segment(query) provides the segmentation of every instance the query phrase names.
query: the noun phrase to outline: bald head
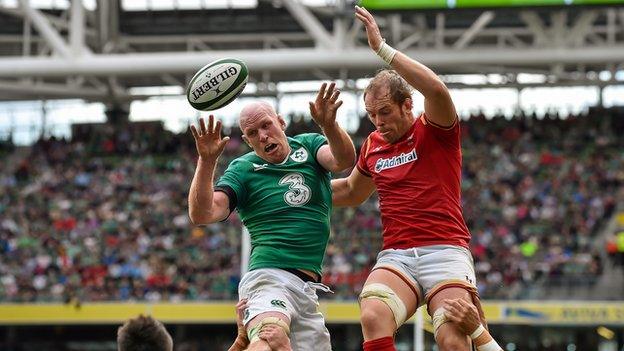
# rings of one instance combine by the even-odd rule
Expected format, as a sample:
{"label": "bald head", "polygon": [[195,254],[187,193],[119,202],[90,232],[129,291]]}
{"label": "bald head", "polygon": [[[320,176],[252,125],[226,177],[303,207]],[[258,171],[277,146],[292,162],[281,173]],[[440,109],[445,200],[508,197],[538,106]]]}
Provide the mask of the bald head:
{"label": "bald head", "polygon": [[271,104],[267,102],[263,101],[257,101],[259,102],[254,102],[245,106],[240,113],[239,122],[240,131],[244,131],[245,128],[261,118],[266,116],[277,117],[277,113]]}

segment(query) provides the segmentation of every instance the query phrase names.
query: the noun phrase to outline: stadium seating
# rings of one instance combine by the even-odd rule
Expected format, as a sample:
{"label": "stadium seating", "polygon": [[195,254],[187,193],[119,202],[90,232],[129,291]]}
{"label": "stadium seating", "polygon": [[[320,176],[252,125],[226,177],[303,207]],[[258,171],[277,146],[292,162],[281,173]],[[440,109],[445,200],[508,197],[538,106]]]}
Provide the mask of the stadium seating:
{"label": "stadium seating", "polygon": [[[153,125],[149,130],[134,129],[126,133],[104,132],[68,140],[47,139],[34,144],[27,155],[12,163],[12,171],[0,178],[0,302],[136,300],[163,301],[236,299],[240,267],[241,223],[235,212],[226,221],[203,228],[193,228],[188,221],[186,199],[195,164],[195,152],[192,136],[185,134],[175,135]],[[624,139],[616,131],[624,130],[624,115],[614,110],[593,110],[587,114],[562,118],[548,115],[543,119],[522,115],[509,119],[498,117],[489,119],[477,114],[462,122],[463,170],[463,204],[465,217],[473,236],[472,249],[482,298],[518,299],[529,298],[541,286],[561,284],[594,284],[601,275],[607,254],[604,246],[598,244],[605,220],[611,217],[618,203],[623,203],[624,165]],[[324,266],[324,279],[336,292],[322,297],[333,299],[355,299],[381,247],[380,225],[377,198],[373,197],[359,208],[336,209],[332,218],[332,232]],[[233,136],[220,160],[220,171],[235,156],[249,150],[232,129]],[[301,132],[314,129],[309,121],[296,117],[287,132]],[[3,163],[14,154],[12,146],[3,144],[0,154]],[[359,144],[370,129],[364,124],[352,137]]]}

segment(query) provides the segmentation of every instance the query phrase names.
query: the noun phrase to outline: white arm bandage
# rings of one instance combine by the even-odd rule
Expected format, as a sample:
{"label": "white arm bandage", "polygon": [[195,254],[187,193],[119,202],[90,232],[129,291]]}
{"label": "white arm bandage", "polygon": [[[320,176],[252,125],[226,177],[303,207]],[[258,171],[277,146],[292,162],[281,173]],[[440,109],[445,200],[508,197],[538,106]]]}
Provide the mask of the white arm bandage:
{"label": "white arm bandage", "polygon": [[397,50],[393,48],[384,41],[380,48],[379,49],[376,54],[381,58],[389,65],[390,65],[393,59],[397,52]]}

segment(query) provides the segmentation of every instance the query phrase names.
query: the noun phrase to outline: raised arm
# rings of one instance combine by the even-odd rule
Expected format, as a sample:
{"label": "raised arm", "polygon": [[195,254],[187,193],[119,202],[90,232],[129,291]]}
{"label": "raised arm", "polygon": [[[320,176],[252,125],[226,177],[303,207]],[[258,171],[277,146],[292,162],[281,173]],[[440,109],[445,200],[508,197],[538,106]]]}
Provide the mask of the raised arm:
{"label": "raised arm", "polygon": [[193,124],[190,128],[195,141],[199,157],[198,162],[189,192],[188,200],[189,206],[189,216],[193,224],[198,225],[203,225],[219,221],[227,218],[229,211],[229,199],[225,193],[221,192],[214,192],[214,188],[213,183],[215,170],[218,158],[223,151],[229,137],[221,138],[221,122],[217,121],[215,126],[214,121],[214,117],[210,114],[207,128],[202,117],[200,120],[200,130],[198,131]]}
{"label": "raised arm", "polygon": [[338,108],[343,104],[342,100],[338,100],[340,91],[335,88],[335,83],[332,82],[327,88],[327,83],[323,83],[315,101],[310,103],[310,111],[313,119],[321,128],[328,141],[328,145],[322,146],[318,151],[316,156],[319,163],[326,169],[332,172],[340,172],[345,170],[352,166],[355,162],[355,149],[352,141],[348,134],[340,127],[336,121],[336,115]]}
{"label": "raised arm", "polygon": [[356,16],[364,25],[366,29],[369,45],[373,51],[381,57],[411,85],[425,97],[425,113],[429,121],[441,127],[449,127],[453,125],[457,118],[456,111],[447,87],[442,81],[431,69],[400,52],[390,47],[383,39],[373,16],[364,8],[356,6],[355,11]]}
{"label": "raised arm", "polygon": [[352,171],[349,176],[345,178],[335,179],[331,181],[332,189],[332,202],[334,207],[351,207],[359,205],[368,199],[375,189],[373,179],[363,174],[355,167]]}

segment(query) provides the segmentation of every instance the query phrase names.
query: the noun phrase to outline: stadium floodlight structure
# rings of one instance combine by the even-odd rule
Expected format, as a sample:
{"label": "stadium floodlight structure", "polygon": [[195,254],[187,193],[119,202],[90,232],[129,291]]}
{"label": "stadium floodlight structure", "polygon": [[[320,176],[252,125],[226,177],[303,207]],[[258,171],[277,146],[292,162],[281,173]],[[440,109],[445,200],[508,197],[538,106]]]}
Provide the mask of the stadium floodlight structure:
{"label": "stadium floodlight structure", "polygon": [[[250,80],[269,90],[272,82],[283,81],[329,79],[351,80],[368,76],[382,65],[367,47],[365,34],[360,24],[354,20],[350,2],[339,0],[333,6],[309,7],[297,0],[259,1],[256,9],[148,11],[124,11],[119,0],[99,0],[94,11],[84,10],[81,1],[72,1],[67,11],[48,11],[32,8],[28,0],[20,0],[17,8],[0,7],[0,100],[67,98],[79,98],[106,102],[139,99],[147,96],[129,94],[128,88],[140,86],[185,85],[194,71],[209,62],[224,57],[235,57],[247,62],[251,73]],[[498,84],[488,83],[470,87],[502,86],[519,88],[530,86],[516,80],[518,73],[537,73],[547,78],[545,85],[619,85],[614,73],[624,69],[624,5],[612,5],[604,7],[562,7],[384,11],[376,14],[382,31],[388,42],[443,74],[499,74],[504,78]],[[611,78],[602,81],[595,72],[611,71]],[[464,83],[448,83],[452,87],[465,87]]]}

